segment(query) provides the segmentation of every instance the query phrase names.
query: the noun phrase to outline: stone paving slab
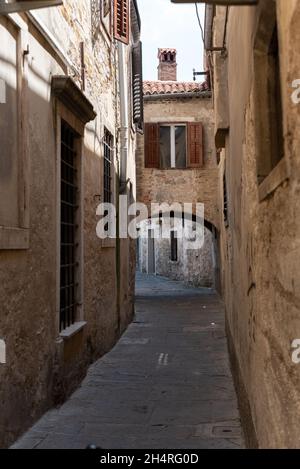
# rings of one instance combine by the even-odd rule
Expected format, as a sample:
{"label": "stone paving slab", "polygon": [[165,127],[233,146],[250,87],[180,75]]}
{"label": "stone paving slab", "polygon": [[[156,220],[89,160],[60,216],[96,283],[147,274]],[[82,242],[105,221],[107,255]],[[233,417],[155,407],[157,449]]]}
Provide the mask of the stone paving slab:
{"label": "stone paving slab", "polygon": [[224,328],[224,314],[222,304],[216,294],[211,289],[196,289],[164,278],[139,274],[137,280],[136,318],[112,351],[91,366],[81,386],[64,405],[45,414],[12,448],[61,449],[85,448],[88,444],[95,444],[104,449],[186,449],[243,448],[244,446],[235,392],[229,366]]}

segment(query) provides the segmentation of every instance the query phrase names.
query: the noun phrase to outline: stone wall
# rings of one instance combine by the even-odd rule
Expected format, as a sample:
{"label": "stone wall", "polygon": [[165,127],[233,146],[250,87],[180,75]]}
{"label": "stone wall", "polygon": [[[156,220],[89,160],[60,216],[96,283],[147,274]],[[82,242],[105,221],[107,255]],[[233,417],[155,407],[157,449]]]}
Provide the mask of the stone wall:
{"label": "stone wall", "polygon": [[[110,39],[101,23],[92,31],[90,3],[66,0],[63,7],[37,11],[30,17],[24,14],[15,16],[16,25],[9,19],[0,18],[0,28],[14,28],[22,33],[22,47],[29,50],[24,59],[28,65],[27,99],[23,101],[28,127],[24,145],[28,151],[28,165],[24,174],[27,182],[29,222],[29,244],[18,250],[5,248],[0,250],[0,295],[2,302],[0,318],[0,338],[5,341],[7,350],[7,363],[0,366],[0,446],[7,446],[53,404],[61,403],[78,384],[84,375],[89,364],[109,350],[132,318],[133,308],[135,252],[130,241],[106,243],[96,237],[96,208],[103,195],[103,145],[104,125],[112,133],[117,143],[119,127],[118,52],[115,42]],[[81,233],[83,258],[81,264],[82,300],[81,315],[86,324],[82,330],[65,341],[59,334],[59,245],[58,241],[59,219],[57,148],[57,123],[58,103],[51,95],[51,79],[53,75],[69,74],[81,89],[81,68],[80,45],[82,41],[85,47],[85,63],[86,95],[92,103],[97,114],[96,119],[87,125],[84,132],[82,153],[80,157],[82,165],[82,217],[83,225]],[[133,126],[128,131],[129,146],[128,169],[132,185],[131,194],[135,199],[135,132]],[[117,144],[113,169],[115,198],[117,194],[120,149]],[[130,76],[130,47],[124,47],[127,67],[126,76]],[[0,56],[4,51],[0,45]],[[51,34],[53,41],[48,41]]]}
{"label": "stone wall", "polygon": [[[161,236],[154,240],[155,258],[155,271],[156,275],[160,275],[171,279],[187,283],[196,287],[206,287],[210,288],[214,286],[213,250],[212,233],[205,227],[204,240],[204,246],[200,249],[190,249],[190,242],[184,238],[179,237],[177,241],[178,245],[178,261],[171,261],[171,243],[170,238],[165,238]],[[151,226],[147,220],[140,225],[139,236],[139,250],[137,254],[139,258],[138,266],[141,271],[147,273],[148,269],[148,231]]]}
{"label": "stone wall", "polygon": [[[299,160],[299,106],[292,102],[292,82],[300,76],[300,56],[295,44],[299,42],[300,20],[300,2],[296,0],[289,1],[277,0],[277,6],[283,110],[284,158],[265,180],[262,186],[258,184],[258,161],[265,156],[261,151],[261,128],[267,122],[260,123],[261,115],[266,109],[260,106],[264,97],[260,94],[265,82],[257,79],[263,71],[254,53],[262,8],[270,8],[272,2],[261,2],[258,7],[230,7],[227,31],[227,49],[229,127],[220,167],[220,193],[223,194],[223,171],[226,175],[229,213],[228,227],[221,218],[222,273],[230,347],[247,437],[249,445],[264,448],[294,448],[299,446],[298,425],[300,414],[300,367],[292,362],[291,342],[300,336],[299,309],[300,305],[299,241],[300,237],[299,196],[300,171]],[[215,71],[215,96],[224,96],[219,89],[223,82],[216,66]],[[224,16],[224,10],[218,6],[215,26]],[[222,122],[222,116],[217,115],[215,121]],[[264,39],[259,37],[259,44],[264,46]],[[222,103],[215,108],[225,110]],[[272,20],[267,15],[267,23]],[[222,34],[217,30],[215,36]]]}

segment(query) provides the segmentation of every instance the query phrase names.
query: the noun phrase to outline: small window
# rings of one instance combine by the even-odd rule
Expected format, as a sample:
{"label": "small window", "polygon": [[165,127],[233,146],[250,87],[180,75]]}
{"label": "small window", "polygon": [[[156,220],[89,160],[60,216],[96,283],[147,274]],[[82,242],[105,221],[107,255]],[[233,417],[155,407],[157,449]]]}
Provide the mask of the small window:
{"label": "small window", "polygon": [[175,231],[171,231],[171,261],[173,262],[177,262],[178,260],[178,247],[177,232]]}
{"label": "small window", "polygon": [[227,186],[226,177],[224,173],[223,180],[223,213],[225,226],[228,227],[229,223],[228,222],[228,201]]}
{"label": "small window", "polygon": [[270,169],[272,170],[279,162],[283,158],[284,154],[283,126],[282,109],[281,85],[280,74],[280,68],[279,49],[278,38],[277,23],[274,28],[270,45],[268,57],[269,61],[268,68],[268,93],[270,116],[269,121],[271,142],[270,140],[271,150],[271,154]]}
{"label": "small window", "polygon": [[202,168],[204,164],[204,135],[202,123],[198,122],[197,123],[171,124],[145,123],[144,127],[145,143],[145,168],[168,169]]}
{"label": "small window", "polygon": [[186,127],[185,125],[177,125],[165,126],[161,125],[160,128],[160,140],[159,144],[160,148],[160,165],[162,169],[166,169],[173,168],[182,169],[186,168],[187,164],[187,150]]}
{"label": "small window", "polygon": [[26,169],[28,155],[26,143],[28,139],[28,122],[27,115],[28,107],[24,105],[24,92],[26,88],[27,60],[21,53],[27,42],[26,33],[18,28],[10,19],[0,15],[0,41],[2,45],[0,65],[0,130],[1,140],[0,163],[0,250],[23,249],[29,249],[29,204],[28,175]]}
{"label": "small window", "polygon": [[103,142],[104,146],[104,185],[103,183],[104,191],[104,203],[112,203],[113,199],[112,185],[113,165],[113,137],[111,133],[105,128],[104,134],[104,138]]}
{"label": "small window", "polygon": [[254,46],[255,88],[254,86],[255,98],[255,113],[257,156],[257,178],[259,186],[260,201],[262,200],[273,191],[282,181],[284,171],[272,172],[278,164],[283,163],[282,169],[284,165],[284,147],[283,114],[281,84],[279,41],[276,6],[276,2],[267,2],[261,5],[256,36]]}

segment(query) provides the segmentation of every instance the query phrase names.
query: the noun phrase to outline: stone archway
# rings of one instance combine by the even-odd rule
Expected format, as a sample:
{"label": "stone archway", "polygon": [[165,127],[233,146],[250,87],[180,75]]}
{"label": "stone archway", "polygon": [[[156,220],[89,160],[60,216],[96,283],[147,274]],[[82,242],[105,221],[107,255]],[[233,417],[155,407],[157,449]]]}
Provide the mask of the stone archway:
{"label": "stone archway", "polygon": [[[176,222],[170,231],[168,239],[162,235],[162,220],[165,215],[170,216],[170,212],[158,212],[154,217],[143,220],[139,226],[140,239],[137,244],[138,248],[138,269],[142,272],[151,274],[154,273],[175,280],[183,281],[197,287],[206,287],[219,289],[220,278],[219,255],[219,236],[217,228],[207,219],[201,219],[202,224],[204,221],[204,240],[201,248],[193,249],[193,240],[189,239],[188,248],[184,239],[171,236],[171,232],[176,230]],[[183,217],[183,213],[171,212],[171,217],[178,223],[187,218]],[[188,219],[194,224],[198,222],[196,214],[191,214]],[[149,233],[155,233],[155,240],[149,243]],[[153,250],[155,261],[155,269],[153,269],[153,262],[149,263],[149,259],[153,259]],[[151,252],[149,252],[149,246],[152,246]],[[152,266],[149,271],[149,265]]]}

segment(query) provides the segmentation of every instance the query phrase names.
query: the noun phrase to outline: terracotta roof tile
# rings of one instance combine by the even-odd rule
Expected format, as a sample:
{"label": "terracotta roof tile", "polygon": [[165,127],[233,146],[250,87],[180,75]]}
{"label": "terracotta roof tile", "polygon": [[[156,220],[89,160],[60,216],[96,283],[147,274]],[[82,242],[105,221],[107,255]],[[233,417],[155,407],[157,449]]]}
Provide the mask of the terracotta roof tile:
{"label": "terracotta roof tile", "polygon": [[166,81],[144,81],[143,88],[144,94],[145,96],[154,95],[167,94],[194,93],[203,91],[208,91],[208,87],[207,82],[200,83],[194,82],[188,82]]}

